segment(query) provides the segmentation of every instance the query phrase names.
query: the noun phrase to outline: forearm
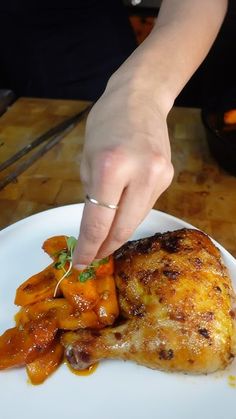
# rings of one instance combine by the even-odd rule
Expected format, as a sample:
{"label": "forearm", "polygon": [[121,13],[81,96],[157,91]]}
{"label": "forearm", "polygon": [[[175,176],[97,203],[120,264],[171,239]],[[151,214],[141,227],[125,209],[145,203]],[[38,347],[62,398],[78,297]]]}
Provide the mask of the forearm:
{"label": "forearm", "polygon": [[133,87],[137,91],[146,92],[148,98],[162,107],[168,112],[172,106],[175,99],[197,68],[205,58],[215,39],[222,23],[227,9],[227,0],[163,0],[163,1],[155,27],[149,36],[136,50],[115,74],[111,81],[111,85],[117,83],[125,83]]}

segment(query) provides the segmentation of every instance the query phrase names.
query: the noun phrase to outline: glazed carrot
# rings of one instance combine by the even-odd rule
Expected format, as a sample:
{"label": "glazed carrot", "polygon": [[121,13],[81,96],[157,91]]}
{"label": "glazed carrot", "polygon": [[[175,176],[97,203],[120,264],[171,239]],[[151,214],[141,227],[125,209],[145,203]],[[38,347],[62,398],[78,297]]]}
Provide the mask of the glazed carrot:
{"label": "glazed carrot", "polygon": [[[101,263],[98,267],[95,267],[96,277],[107,275],[112,275],[114,271],[114,264],[113,257],[111,256],[107,259],[109,260],[105,263]],[[103,261],[105,260],[104,258]]]}
{"label": "glazed carrot", "polygon": [[42,271],[35,275],[31,277],[18,287],[15,298],[15,305],[23,306],[31,304],[44,299],[53,297],[55,288],[58,281],[58,277],[60,277],[60,272],[52,265],[50,265]]}
{"label": "glazed carrot", "polygon": [[60,320],[59,324],[60,329],[67,330],[74,330],[87,328],[91,328],[96,329],[101,328],[101,323],[99,323],[99,320],[97,314],[92,310],[81,313],[76,313],[72,314],[65,318]]}
{"label": "glazed carrot", "polygon": [[118,301],[117,302],[116,289],[114,279],[112,275],[108,275],[96,278],[96,285],[99,296],[99,301],[95,308],[95,312],[97,313],[100,323],[101,323],[105,326],[113,324],[114,320],[118,316],[119,312]]}
{"label": "glazed carrot", "polygon": [[54,299],[48,299],[41,301],[37,302],[37,303],[22,307],[20,311],[15,315],[15,320],[17,325],[21,325],[24,326],[27,322],[50,315],[56,320],[59,328],[60,328],[60,324],[61,320],[66,318],[71,315],[74,311],[73,307],[71,306],[65,298],[56,298]]}
{"label": "glazed carrot", "polygon": [[55,339],[48,351],[42,355],[32,362],[26,365],[26,370],[29,378],[32,384],[40,384],[44,382],[59,366],[62,362],[64,353],[64,349],[60,342],[56,339]]}
{"label": "glazed carrot", "polygon": [[41,354],[45,352],[49,348],[53,341],[57,331],[56,320],[44,318],[28,322],[24,327],[15,327],[7,330],[0,338],[0,370],[16,366],[20,366],[33,361]]}
{"label": "glazed carrot", "polygon": [[55,298],[46,300],[27,306],[21,308],[21,309],[15,316],[16,326],[23,326],[30,321],[45,317],[46,316],[52,316],[56,321],[59,329],[70,330],[75,330],[81,328],[99,328],[100,324],[96,313],[92,310],[81,313],[75,310],[69,303],[65,298]]}
{"label": "glazed carrot", "polygon": [[45,241],[44,242],[42,248],[53,260],[56,260],[57,258],[57,254],[62,251],[65,250],[66,252],[67,248],[67,241],[66,243],[67,236],[54,236],[50,238],[49,238]]}
{"label": "glazed carrot", "polygon": [[74,237],[60,236],[55,236],[46,240],[43,245],[43,249],[53,259],[53,263],[40,272],[31,277],[18,287],[15,298],[15,304],[22,307],[15,317],[16,327],[7,330],[0,338],[0,370],[16,366],[27,365],[27,372],[32,383],[40,385],[59,365],[63,357],[62,345],[58,341],[58,330],[74,330],[88,328],[99,329],[112,324],[119,313],[115,284],[113,276],[114,267],[112,256],[94,262],[83,271],[79,272],[73,268],[72,263],[73,252],[77,242]]}
{"label": "glazed carrot", "polygon": [[81,282],[78,278],[78,271],[73,269],[70,274],[67,278],[64,278],[60,285],[60,288],[64,296],[73,307],[77,310],[81,312],[88,311],[92,309],[97,303],[99,299],[99,296],[96,287],[96,281],[92,278],[85,281],[87,282]]}
{"label": "glazed carrot", "polygon": [[[19,329],[15,327],[5,331],[3,335],[0,336],[0,370],[8,368],[15,366],[19,366],[24,365],[27,356],[29,352],[29,346],[26,352],[26,336],[18,330]],[[21,350],[24,345],[24,352]]]}

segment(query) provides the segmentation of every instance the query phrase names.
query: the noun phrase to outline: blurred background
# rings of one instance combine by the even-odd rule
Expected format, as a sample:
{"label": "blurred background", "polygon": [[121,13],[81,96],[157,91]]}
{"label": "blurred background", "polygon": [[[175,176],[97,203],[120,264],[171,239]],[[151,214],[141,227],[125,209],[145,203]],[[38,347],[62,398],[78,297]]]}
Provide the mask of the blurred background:
{"label": "blurred background", "polygon": [[[107,0],[73,1],[37,0],[33,2],[26,0],[10,0],[0,5],[0,89],[9,89],[13,91],[16,97],[42,97],[66,99],[95,100],[101,95],[109,77],[131,53],[137,45],[143,42],[153,28],[161,4],[161,0]],[[236,0],[229,0],[228,12],[219,34],[208,56],[178,97],[175,104],[181,106],[205,108],[212,101],[220,97],[227,97],[227,101],[232,101],[235,107],[236,87],[235,77],[236,71]]]}
{"label": "blurred background", "polygon": [[[230,0],[229,5],[228,12],[219,34],[212,48],[207,57],[176,100],[176,105],[192,107],[206,107],[217,98],[225,96],[225,100],[234,102],[234,107],[236,104],[236,0]],[[135,32],[138,43],[141,43],[149,33],[154,25],[161,1],[159,0],[123,0],[127,8],[132,26]]]}

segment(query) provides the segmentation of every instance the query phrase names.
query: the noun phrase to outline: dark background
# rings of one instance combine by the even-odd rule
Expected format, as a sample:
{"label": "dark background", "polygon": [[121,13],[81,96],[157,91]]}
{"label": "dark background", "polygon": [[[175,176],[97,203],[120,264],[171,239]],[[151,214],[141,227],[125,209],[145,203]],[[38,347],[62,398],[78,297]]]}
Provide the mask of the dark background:
{"label": "dark background", "polygon": [[[217,100],[225,100],[233,102],[236,107],[236,0],[230,0],[227,14],[217,38],[207,57],[180,94],[176,100],[175,104],[180,106],[197,107],[205,107]],[[146,1],[142,1],[139,7],[126,6],[139,43],[145,38],[151,29],[155,21],[155,17],[158,13],[158,8],[144,7]]]}
{"label": "dark background", "polygon": [[[27,12],[27,7],[23,8],[22,4],[35,4],[28,0],[9,0],[0,5],[0,10],[6,12],[1,14],[0,25],[0,79],[0,88],[8,88],[13,90],[17,96],[28,96],[96,100],[102,92],[108,78],[135,47],[135,40],[127,20],[127,14],[135,34],[136,41],[139,45],[151,31],[158,13],[158,7],[144,7],[154,3],[158,5],[159,1],[144,0],[137,6],[131,6],[132,0],[124,0],[127,13],[123,17],[124,9],[120,0],[101,0],[80,1],[87,15],[78,22],[79,15],[73,16],[69,9],[60,10],[60,7],[65,8],[65,0],[56,0],[58,17],[53,10],[41,12],[39,5],[46,9],[48,2],[43,0],[37,0],[38,12]],[[176,100],[175,105],[201,108],[216,100],[230,101],[232,106],[236,106],[236,84],[235,80],[236,70],[236,0],[230,0],[227,15],[217,38],[207,57],[188,83]],[[82,59],[78,64],[77,53],[71,48],[69,59],[62,58],[68,45],[63,46],[61,39],[62,28],[70,39],[71,46],[78,41]],[[102,49],[95,47],[94,34],[91,34],[88,45],[82,42],[87,30],[87,21],[91,28],[100,37],[99,41]],[[57,37],[54,43],[50,32],[54,25],[58,25]],[[9,18],[11,10],[15,10],[17,5],[24,11],[14,15],[14,19]],[[31,65],[38,83],[34,83],[30,80],[31,74]],[[69,74],[69,83],[63,80],[64,74]],[[40,12],[47,20],[42,25]],[[114,11],[107,11],[114,2]],[[20,32],[22,23],[26,30]],[[106,34],[113,32],[110,40]],[[78,67],[80,71],[80,77],[77,81]],[[41,25],[38,31],[34,31],[37,25]],[[73,0],[69,0],[69,4],[73,4]],[[90,9],[88,4],[94,5]],[[69,62],[69,71],[66,66]],[[53,0],[48,3],[53,5]],[[58,8],[58,2],[62,5]],[[111,27],[107,28],[108,22]]]}

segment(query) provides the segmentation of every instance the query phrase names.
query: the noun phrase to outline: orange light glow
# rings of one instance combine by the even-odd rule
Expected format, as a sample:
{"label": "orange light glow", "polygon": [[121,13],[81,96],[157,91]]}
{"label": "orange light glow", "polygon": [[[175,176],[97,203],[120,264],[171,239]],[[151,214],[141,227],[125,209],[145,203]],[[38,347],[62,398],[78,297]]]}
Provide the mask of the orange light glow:
{"label": "orange light glow", "polygon": [[230,110],[224,113],[224,123],[227,124],[236,124],[236,109],[231,109],[233,110]]}

